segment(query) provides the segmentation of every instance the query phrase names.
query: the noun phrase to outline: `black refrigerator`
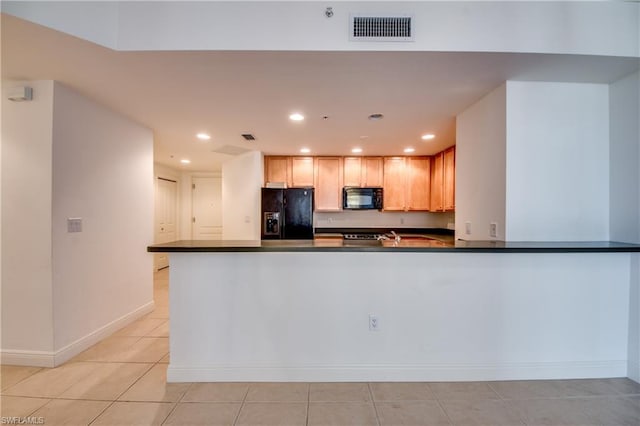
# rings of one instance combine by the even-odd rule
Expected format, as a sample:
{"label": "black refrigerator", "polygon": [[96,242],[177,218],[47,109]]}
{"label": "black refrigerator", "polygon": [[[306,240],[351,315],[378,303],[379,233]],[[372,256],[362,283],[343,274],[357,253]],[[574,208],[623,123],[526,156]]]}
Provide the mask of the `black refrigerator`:
{"label": "black refrigerator", "polygon": [[298,188],[282,189],[262,188],[262,212],[261,239],[314,239],[313,225],[314,193],[314,188]]}

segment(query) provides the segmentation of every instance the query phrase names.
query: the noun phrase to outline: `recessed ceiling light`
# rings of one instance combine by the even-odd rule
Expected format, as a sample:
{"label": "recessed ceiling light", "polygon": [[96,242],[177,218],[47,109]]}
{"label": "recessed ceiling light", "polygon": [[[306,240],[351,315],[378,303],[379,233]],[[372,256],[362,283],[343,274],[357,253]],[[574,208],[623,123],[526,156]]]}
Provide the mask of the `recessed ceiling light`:
{"label": "recessed ceiling light", "polygon": [[301,148],[300,151],[302,153],[309,153],[312,151],[308,148]]}
{"label": "recessed ceiling light", "polygon": [[182,159],[179,161],[183,164],[190,164],[191,162],[190,160],[186,159]]}
{"label": "recessed ceiling light", "polygon": [[433,134],[425,134],[421,136],[422,141],[423,140],[430,140],[435,138],[435,135]]}
{"label": "recessed ceiling light", "polygon": [[376,121],[381,120],[384,116],[384,115],[380,113],[376,113],[368,116],[368,119],[372,121]]}
{"label": "recessed ceiling light", "polygon": [[363,149],[362,151],[362,148],[354,148],[350,151],[353,153],[362,153]]}
{"label": "recessed ceiling light", "polygon": [[304,120],[304,116],[302,114],[298,113],[294,113],[289,116],[289,118],[290,120],[295,121],[300,121]]}
{"label": "recessed ceiling light", "polygon": [[202,140],[210,140],[211,138],[211,136],[205,133],[199,133],[195,136],[199,139]]}
{"label": "recessed ceiling light", "polygon": [[405,148],[404,151],[406,153],[411,153],[415,152],[415,149],[410,147],[409,148]]}

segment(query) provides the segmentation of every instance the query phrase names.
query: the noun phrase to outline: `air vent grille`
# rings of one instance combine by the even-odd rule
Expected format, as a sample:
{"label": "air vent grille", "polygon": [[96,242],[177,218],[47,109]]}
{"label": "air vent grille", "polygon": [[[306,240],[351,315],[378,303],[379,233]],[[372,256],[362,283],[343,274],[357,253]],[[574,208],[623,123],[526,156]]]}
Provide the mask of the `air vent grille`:
{"label": "air vent grille", "polygon": [[254,135],[249,133],[244,133],[246,134],[241,134],[241,135],[245,140],[250,141],[254,141],[256,139]]}
{"label": "air vent grille", "polygon": [[364,41],[413,41],[412,16],[407,16],[379,17],[381,16],[351,16],[351,32],[350,36],[351,40]]}

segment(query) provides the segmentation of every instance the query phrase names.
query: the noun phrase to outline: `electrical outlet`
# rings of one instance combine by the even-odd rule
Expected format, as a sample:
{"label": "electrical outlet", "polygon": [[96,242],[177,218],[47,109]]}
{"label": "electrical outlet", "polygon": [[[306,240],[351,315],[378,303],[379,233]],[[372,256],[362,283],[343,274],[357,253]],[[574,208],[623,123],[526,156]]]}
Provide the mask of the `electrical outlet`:
{"label": "electrical outlet", "polygon": [[380,324],[379,323],[379,319],[377,315],[372,315],[374,314],[370,315],[369,316],[369,330],[372,331],[378,331],[379,329]]}
{"label": "electrical outlet", "polygon": [[471,235],[471,222],[465,222],[465,234],[467,235]]}
{"label": "electrical outlet", "polygon": [[490,237],[492,237],[496,238],[497,236],[497,226],[498,226],[496,222],[491,222],[490,224],[489,231]]}

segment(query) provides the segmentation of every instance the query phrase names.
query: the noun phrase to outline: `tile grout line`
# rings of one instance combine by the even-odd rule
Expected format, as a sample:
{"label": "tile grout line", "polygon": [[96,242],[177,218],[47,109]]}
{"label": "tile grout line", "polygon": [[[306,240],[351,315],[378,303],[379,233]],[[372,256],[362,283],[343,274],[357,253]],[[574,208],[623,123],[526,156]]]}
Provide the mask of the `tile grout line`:
{"label": "tile grout line", "polygon": [[429,382],[426,382],[428,387],[433,394],[435,400],[437,404],[445,416],[450,425],[455,425],[449,414],[442,403],[442,402],[433,388]]}
{"label": "tile grout line", "polygon": [[189,385],[178,399],[178,400],[174,402],[174,406],[165,419],[163,420],[162,425],[164,425],[173,413],[178,407],[179,405],[182,401],[184,397],[192,386],[194,382],[189,382]]}
{"label": "tile grout line", "polygon": [[311,382],[307,383],[307,398],[306,403],[307,401],[307,406],[306,419],[305,426],[309,426],[309,422],[310,402],[310,398]]}
{"label": "tile grout line", "polygon": [[[23,378],[17,382],[3,389],[0,389],[0,396],[4,395],[3,392],[14,386],[19,384],[24,381],[47,368],[45,367],[39,367],[38,370]],[[23,367],[30,367],[28,366],[22,366]],[[18,367],[22,367],[20,366],[18,366]]]}
{"label": "tile grout line", "polygon": [[248,383],[247,389],[245,393],[239,409],[235,417],[233,422],[233,426],[236,426],[237,422],[239,418],[243,408],[244,408],[247,397],[251,387],[251,382]]}
{"label": "tile grout line", "polygon": [[367,382],[367,386],[371,400],[374,410],[376,417],[376,421],[378,426],[380,426],[380,420],[377,408],[376,401],[375,401],[371,387],[371,383],[369,382]]}
{"label": "tile grout line", "polygon": [[490,389],[496,394],[504,406],[510,410],[513,410],[519,419],[520,423],[521,421],[521,426],[527,426],[527,424],[522,415],[515,408],[509,400],[505,399],[506,398],[492,386],[491,382],[485,382]]}

